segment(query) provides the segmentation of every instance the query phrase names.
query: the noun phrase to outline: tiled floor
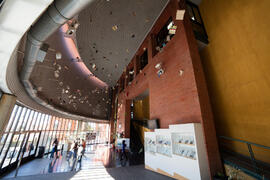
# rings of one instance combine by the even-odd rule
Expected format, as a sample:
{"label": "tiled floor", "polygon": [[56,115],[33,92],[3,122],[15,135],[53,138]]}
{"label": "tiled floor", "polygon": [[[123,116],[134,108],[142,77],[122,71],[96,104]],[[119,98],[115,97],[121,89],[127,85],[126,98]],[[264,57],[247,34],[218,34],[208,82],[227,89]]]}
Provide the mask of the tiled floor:
{"label": "tiled floor", "polygon": [[[21,166],[18,173],[18,176],[26,176],[30,175],[43,174],[61,172],[70,172],[73,168],[76,162],[72,158],[68,160],[66,156],[66,152],[64,152],[63,155],[60,155],[59,158],[50,159],[48,155],[41,159],[36,159]],[[83,157],[81,165],[81,168],[88,167],[90,167],[89,166],[91,162],[91,167],[96,167],[98,168],[101,164],[103,167],[103,162],[110,164],[107,162],[108,157],[111,157],[110,153],[110,149],[108,146],[104,145],[100,145],[96,146],[88,147],[84,157]],[[3,177],[5,178],[10,177],[14,177],[15,173],[15,170]],[[77,163],[77,170],[80,166],[80,163]]]}
{"label": "tiled floor", "polygon": [[[49,180],[58,179],[80,180],[89,179],[97,179],[101,180],[108,179],[147,179],[147,180],[151,179],[155,180],[162,179],[171,179],[167,177],[150,171],[145,169],[143,165],[133,166],[129,166],[130,164],[129,160],[125,160],[120,161],[119,154],[107,146],[105,145],[99,145],[94,147],[88,147],[85,157],[84,156],[80,167],[79,162],[73,172],[72,169],[74,163],[73,159],[67,160],[65,153],[57,159],[50,159],[46,157],[41,159],[37,159],[25,164],[20,167],[17,179],[22,180],[41,179],[51,179]],[[6,179],[14,179],[15,170],[2,178]]]}

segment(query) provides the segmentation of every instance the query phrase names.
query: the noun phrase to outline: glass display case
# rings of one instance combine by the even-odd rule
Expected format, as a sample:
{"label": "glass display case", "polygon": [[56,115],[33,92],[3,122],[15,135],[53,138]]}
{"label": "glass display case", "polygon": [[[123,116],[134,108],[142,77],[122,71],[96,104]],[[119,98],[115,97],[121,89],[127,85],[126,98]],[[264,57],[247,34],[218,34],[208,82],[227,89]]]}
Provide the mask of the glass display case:
{"label": "glass display case", "polygon": [[145,143],[146,141],[145,146],[145,151],[151,153],[155,154],[156,152],[156,140],[154,138],[150,138],[149,137],[145,138]]}
{"label": "glass display case", "polygon": [[194,136],[190,134],[176,133],[172,133],[172,146],[173,154],[176,155],[196,160],[196,151],[195,147]]}
{"label": "glass display case", "polygon": [[[203,131],[202,124],[198,123],[188,123],[186,124],[179,124],[169,125],[168,129],[163,128],[161,129],[156,129],[152,132],[144,132],[145,140],[145,168],[151,170],[155,172],[164,174],[165,171],[166,175],[176,179],[191,179],[211,179],[210,174],[208,170],[209,164],[208,162],[206,149]],[[150,149],[156,146],[156,153],[149,153]]]}
{"label": "glass display case", "polygon": [[157,153],[163,154],[164,155],[172,157],[170,156],[172,156],[171,141],[170,137],[168,137],[164,135],[158,135],[156,136],[157,146],[156,144],[157,148]]}

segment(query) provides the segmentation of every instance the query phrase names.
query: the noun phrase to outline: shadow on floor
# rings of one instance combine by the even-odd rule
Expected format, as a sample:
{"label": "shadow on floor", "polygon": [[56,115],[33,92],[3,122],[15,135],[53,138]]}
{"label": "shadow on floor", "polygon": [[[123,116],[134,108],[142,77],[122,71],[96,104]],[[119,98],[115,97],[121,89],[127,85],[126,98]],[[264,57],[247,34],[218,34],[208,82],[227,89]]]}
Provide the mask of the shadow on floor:
{"label": "shadow on floor", "polygon": [[126,179],[133,180],[168,180],[173,178],[171,178],[145,169],[143,165],[138,165],[140,166],[123,167],[119,168],[110,168],[106,169],[104,168],[94,169],[82,170],[75,172],[57,173],[49,174],[45,174],[26,176],[22,176],[15,178],[6,178],[9,180],[13,179],[20,180],[52,180],[95,180],[93,179],[100,180],[111,179],[120,180],[128,180]]}

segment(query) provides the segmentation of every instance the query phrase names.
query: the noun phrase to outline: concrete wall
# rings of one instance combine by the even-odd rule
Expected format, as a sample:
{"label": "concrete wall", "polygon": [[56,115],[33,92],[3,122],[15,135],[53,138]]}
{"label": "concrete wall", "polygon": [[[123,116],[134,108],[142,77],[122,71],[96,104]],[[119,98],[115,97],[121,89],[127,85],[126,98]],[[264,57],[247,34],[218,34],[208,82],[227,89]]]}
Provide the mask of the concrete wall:
{"label": "concrete wall", "polygon": [[[201,15],[204,21],[209,38],[210,43],[201,53],[201,57],[206,75],[214,114],[217,131],[218,135],[222,135],[252,142],[268,146],[270,146],[270,71],[270,15],[269,10],[270,4],[270,0],[262,0],[258,1],[250,0],[203,0],[200,6]],[[247,146],[243,144],[226,141],[227,146],[240,153],[244,154],[248,153]],[[255,158],[270,162],[270,151],[263,152],[263,149],[254,148],[255,154]]]}
{"label": "concrete wall", "polygon": [[[175,21],[176,11],[178,7],[177,0],[171,0],[167,7],[159,18],[149,34],[144,41],[130,64],[135,64],[135,69],[137,56],[142,55],[144,47],[148,49],[148,65],[143,69],[141,73],[138,73],[130,85],[126,85],[125,89],[119,93],[118,99],[118,103],[117,131],[124,131],[126,136],[129,137],[129,128],[130,112],[129,110],[130,106],[127,102],[149,89],[150,119],[159,119],[160,127],[167,128],[170,124],[193,123],[202,123],[204,130],[204,134],[210,167],[209,168],[212,175],[222,171],[222,167],[217,144],[215,128],[213,122],[212,114],[205,81],[197,46],[188,16],[185,16],[185,21]],[[162,26],[168,21],[171,16],[177,26],[177,32],[170,42],[164,47],[162,52],[154,54],[155,45],[154,47],[153,35],[158,33]],[[162,62],[165,73],[159,78],[156,72],[155,64]],[[180,69],[184,71],[182,77],[179,73]],[[119,128],[118,124],[121,124],[121,128]],[[122,77],[125,77],[125,71]]]}
{"label": "concrete wall", "polygon": [[14,106],[16,102],[16,97],[12,95],[4,94],[3,94],[2,98],[0,100],[0,137],[1,137],[5,127],[6,126],[8,122]]}

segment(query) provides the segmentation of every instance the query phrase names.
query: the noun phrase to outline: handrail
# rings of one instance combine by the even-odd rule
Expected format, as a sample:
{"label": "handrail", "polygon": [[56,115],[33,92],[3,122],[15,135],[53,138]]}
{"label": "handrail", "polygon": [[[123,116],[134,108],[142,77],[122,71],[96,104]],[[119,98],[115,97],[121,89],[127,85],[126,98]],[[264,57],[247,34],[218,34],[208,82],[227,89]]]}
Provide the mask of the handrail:
{"label": "handrail", "polygon": [[262,145],[256,143],[250,142],[243,140],[233,138],[224,136],[218,136],[221,138],[233,141],[236,141],[248,144],[260,147],[267,149],[269,149],[270,151],[270,147]]}
{"label": "handrail", "polygon": [[[250,145],[252,145],[263,148],[270,150],[270,147],[262,145],[256,143],[250,142],[243,140],[233,138],[224,136],[219,136],[219,137],[227,140],[241,142],[241,143],[245,143],[247,146],[250,157],[250,159],[255,170],[258,175],[264,177],[265,168],[264,170],[262,167],[258,166],[257,161],[255,158],[252,148],[252,146]],[[249,174],[252,175],[254,174]],[[248,174],[248,171],[247,172]]]}

